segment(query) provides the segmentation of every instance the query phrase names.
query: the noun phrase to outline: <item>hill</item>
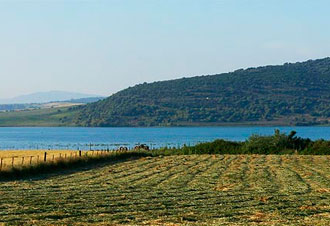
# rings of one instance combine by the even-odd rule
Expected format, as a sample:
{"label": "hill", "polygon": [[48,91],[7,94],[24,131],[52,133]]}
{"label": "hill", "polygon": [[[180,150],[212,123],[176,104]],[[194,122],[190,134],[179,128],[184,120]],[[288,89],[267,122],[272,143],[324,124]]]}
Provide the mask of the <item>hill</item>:
{"label": "hill", "polygon": [[275,125],[306,125],[329,124],[330,120],[330,58],[310,61],[299,63],[289,63],[279,66],[269,66],[254,68],[242,69],[229,73],[202,76],[166,81],[140,84],[121,91],[101,101],[76,108],[77,113],[73,116],[74,124],[81,126],[174,126],[207,125],[250,124]]}
{"label": "hill", "polygon": [[18,96],[13,98],[5,99],[0,99],[0,104],[21,104],[40,103],[44,103],[58,101],[66,101],[74,99],[80,99],[84,98],[99,97],[96,95],[86,94],[69,92],[61,91],[50,91],[48,92],[39,92],[26,95]]}

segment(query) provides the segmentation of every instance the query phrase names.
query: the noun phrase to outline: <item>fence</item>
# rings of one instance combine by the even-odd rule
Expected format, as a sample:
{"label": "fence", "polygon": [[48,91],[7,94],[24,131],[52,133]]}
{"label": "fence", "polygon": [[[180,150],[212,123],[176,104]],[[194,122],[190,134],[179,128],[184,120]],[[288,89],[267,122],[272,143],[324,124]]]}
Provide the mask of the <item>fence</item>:
{"label": "fence", "polygon": [[21,155],[0,157],[0,171],[4,169],[23,166],[27,166],[40,163],[53,162],[64,160],[70,160],[83,157],[101,156],[108,155],[112,155],[117,153],[124,152],[123,150],[92,150],[90,151],[72,151],[60,152],[48,151],[42,152],[38,151],[38,154],[32,155]]}

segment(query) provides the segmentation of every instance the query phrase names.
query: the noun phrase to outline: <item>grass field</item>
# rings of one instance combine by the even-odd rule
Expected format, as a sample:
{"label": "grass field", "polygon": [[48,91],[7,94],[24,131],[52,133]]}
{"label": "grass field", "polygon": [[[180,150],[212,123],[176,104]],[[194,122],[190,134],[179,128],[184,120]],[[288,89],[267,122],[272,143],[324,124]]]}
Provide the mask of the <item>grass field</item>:
{"label": "grass field", "polygon": [[191,155],[189,156],[150,157],[97,166],[45,177],[29,180],[0,182],[0,222],[5,224],[28,225],[158,225],[295,225],[330,225],[330,156],[304,156],[292,155],[288,156],[242,155]]}
{"label": "grass field", "polygon": [[66,106],[62,108],[50,108],[34,110],[30,110],[13,112],[0,112],[0,126],[3,127],[10,126],[8,127],[19,126],[70,126],[70,123],[64,122],[69,119],[74,115],[74,111],[70,111]]}

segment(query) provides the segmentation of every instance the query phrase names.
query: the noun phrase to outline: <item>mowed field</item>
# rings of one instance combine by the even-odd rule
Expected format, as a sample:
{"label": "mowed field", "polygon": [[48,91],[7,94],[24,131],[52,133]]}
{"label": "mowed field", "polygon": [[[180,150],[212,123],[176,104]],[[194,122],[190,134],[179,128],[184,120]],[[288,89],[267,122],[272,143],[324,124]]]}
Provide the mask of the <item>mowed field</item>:
{"label": "mowed field", "polygon": [[330,225],[330,156],[304,156],[292,155],[288,156],[242,155],[191,155],[188,156],[151,157],[100,165],[96,167],[73,171],[31,180],[27,180],[0,182],[0,222],[5,224],[30,225],[162,225],[320,225]]}

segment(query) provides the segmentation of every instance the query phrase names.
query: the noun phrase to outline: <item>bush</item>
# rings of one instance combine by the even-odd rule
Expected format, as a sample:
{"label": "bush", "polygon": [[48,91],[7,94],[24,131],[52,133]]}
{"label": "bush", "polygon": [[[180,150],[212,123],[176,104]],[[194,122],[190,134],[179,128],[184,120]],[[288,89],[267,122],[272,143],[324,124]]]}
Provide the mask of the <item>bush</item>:
{"label": "bush", "polygon": [[311,154],[316,155],[314,154],[323,155],[330,155],[330,141],[325,141],[327,140],[319,139],[321,140],[317,140],[314,142],[307,148],[303,151],[302,150],[302,154]]}
{"label": "bush", "polygon": [[282,133],[281,134],[279,130],[275,130],[275,134],[271,136],[266,136],[252,135],[244,144],[242,151],[247,154],[270,154],[297,153],[301,152],[305,150],[310,146],[312,142],[310,139],[306,139],[298,137],[296,137],[296,131],[291,131],[289,135]]}

